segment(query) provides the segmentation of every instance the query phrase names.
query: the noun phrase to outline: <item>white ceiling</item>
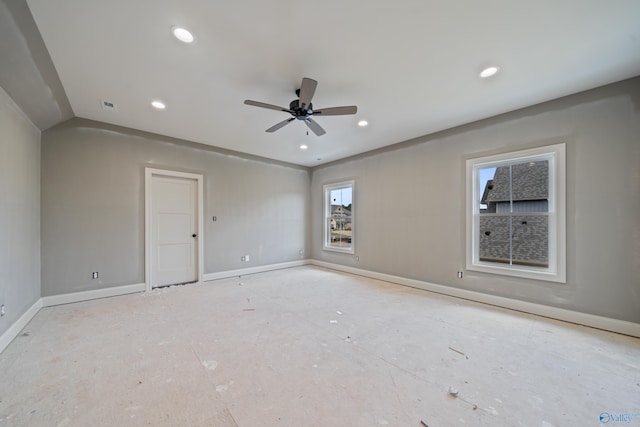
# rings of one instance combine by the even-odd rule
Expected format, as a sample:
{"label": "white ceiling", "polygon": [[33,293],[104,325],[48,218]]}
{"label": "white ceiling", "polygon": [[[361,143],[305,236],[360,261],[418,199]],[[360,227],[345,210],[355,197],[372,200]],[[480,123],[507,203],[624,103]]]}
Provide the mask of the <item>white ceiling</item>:
{"label": "white ceiling", "polygon": [[[640,75],[640,0],[486,0],[395,0],[252,1],[246,0],[108,0],[26,0],[30,8],[76,116],[193,141],[306,166],[317,165],[623,79]],[[304,76],[319,81],[313,100],[315,109],[345,105],[358,105],[357,115],[315,118],[328,133],[319,137],[307,131],[304,123],[296,121],[272,134],[264,130],[289,117],[286,113],[243,105],[245,98],[287,107]],[[196,42],[188,46],[174,39],[169,29],[175,25],[185,26],[195,34]],[[501,71],[491,79],[480,80],[477,73],[487,65],[498,65]],[[165,111],[156,111],[149,105],[156,98],[168,104]],[[101,109],[102,99],[117,104],[117,113]],[[369,127],[356,126],[359,119],[369,120]],[[297,147],[304,143],[310,147],[304,152]]]}

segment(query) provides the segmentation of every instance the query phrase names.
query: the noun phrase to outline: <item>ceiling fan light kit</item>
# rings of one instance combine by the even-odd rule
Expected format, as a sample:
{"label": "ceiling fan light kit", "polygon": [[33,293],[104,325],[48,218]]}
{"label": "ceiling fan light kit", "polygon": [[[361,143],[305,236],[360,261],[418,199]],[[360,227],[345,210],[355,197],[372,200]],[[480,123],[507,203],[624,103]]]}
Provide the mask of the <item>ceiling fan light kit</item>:
{"label": "ceiling fan light kit", "polygon": [[290,123],[294,120],[304,121],[308,128],[318,136],[324,135],[326,132],[317,122],[312,119],[313,116],[348,115],[357,113],[357,106],[349,106],[333,107],[315,110],[313,108],[312,99],[317,86],[317,81],[306,77],[302,79],[301,87],[294,92],[299,98],[292,101],[287,108],[252,100],[245,100],[244,103],[248,105],[285,112],[289,113],[292,117],[284,120],[267,129],[266,132],[272,133],[276,131]]}

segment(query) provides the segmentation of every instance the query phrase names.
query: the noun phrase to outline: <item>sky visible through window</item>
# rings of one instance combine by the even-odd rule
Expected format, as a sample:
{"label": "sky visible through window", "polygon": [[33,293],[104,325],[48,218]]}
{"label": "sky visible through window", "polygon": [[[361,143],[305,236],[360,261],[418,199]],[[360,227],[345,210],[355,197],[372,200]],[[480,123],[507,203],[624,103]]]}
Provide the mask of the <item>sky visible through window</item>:
{"label": "sky visible through window", "polygon": [[[490,180],[494,178],[496,169],[495,167],[491,168],[487,168],[479,170],[480,184],[480,191],[479,196],[481,197],[484,193],[485,188],[488,180]],[[487,207],[487,206],[481,203],[480,208],[483,209]]]}
{"label": "sky visible through window", "polygon": [[335,205],[348,206],[352,203],[352,188],[342,188],[340,189],[332,190],[330,194],[331,200],[331,205]]}

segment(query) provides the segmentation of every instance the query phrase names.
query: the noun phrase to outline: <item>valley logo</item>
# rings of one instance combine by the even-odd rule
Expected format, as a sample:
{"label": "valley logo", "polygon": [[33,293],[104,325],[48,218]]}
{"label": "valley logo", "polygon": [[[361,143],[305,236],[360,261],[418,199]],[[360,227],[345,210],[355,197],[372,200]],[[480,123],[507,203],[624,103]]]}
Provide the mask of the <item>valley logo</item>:
{"label": "valley logo", "polygon": [[613,423],[623,423],[630,424],[634,417],[640,417],[640,413],[621,413],[615,414],[607,412],[602,412],[599,416],[600,423],[604,424]]}

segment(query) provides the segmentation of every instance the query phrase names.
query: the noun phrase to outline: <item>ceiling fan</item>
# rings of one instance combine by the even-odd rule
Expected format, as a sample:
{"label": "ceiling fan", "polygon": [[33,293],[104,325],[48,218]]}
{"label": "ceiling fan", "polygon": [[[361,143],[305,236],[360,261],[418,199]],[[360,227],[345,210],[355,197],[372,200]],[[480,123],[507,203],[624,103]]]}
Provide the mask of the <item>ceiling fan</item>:
{"label": "ceiling fan", "polygon": [[343,115],[355,114],[357,111],[357,106],[348,106],[334,107],[314,110],[311,101],[316,89],[317,81],[304,77],[302,81],[301,87],[295,91],[296,95],[300,98],[294,100],[289,104],[289,108],[280,107],[275,105],[251,100],[245,100],[243,104],[264,108],[281,111],[289,113],[292,117],[284,120],[266,130],[266,132],[274,132],[288,124],[295,119],[304,121],[308,127],[318,136],[325,134],[325,130],[315,121],[310,116],[318,116]]}

